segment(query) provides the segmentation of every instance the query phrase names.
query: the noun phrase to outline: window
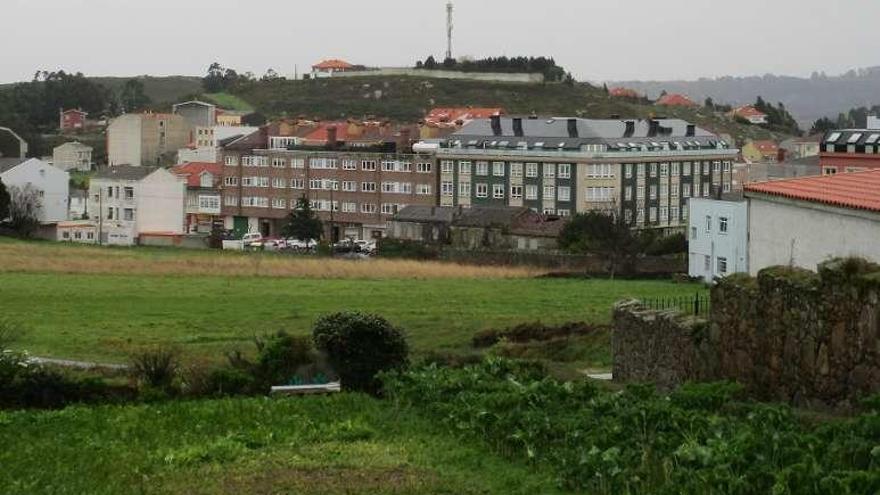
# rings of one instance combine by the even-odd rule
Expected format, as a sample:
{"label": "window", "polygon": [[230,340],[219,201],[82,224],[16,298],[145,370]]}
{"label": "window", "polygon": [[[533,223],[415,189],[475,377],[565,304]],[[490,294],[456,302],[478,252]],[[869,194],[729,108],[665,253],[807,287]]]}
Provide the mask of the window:
{"label": "window", "polygon": [[589,164],[588,169],[587,176],[591,178],[614,178],[613,169],[611,164]]}
{"label": "window", "polygon": [[496,199],[503,199],[505,196],[505,188],[504,184],[493,184],[493,198]]}
{"label": "window", "polygon": [[429,184],[418,184],[417,187],[417,194],[420,195],[431,195],[432,193],[432,186]]}
{"label": "window", "polygon": [[282,198],[272,198],[272,208],[277,209],[286,209],[287,205],[286,199]]}
{"label": "window", "polygon": [[657,220],[657,208],[653,206],[649,208],[649,221],[652,222],[656,222]]}
{"label": "window", "polygon": [[460,182],[459,185],[459,197],[470,197],[471,193],[471,183],[469,182]]}
{"label": "window", "polygon": [[657,187],[656,185],[652,185],[650,186],[649,187],[649,199],[653,200],[657,198]]}
{"label": "window", "polygon": [[561,217],[569,217],[570,215],[570,210],[568,209],[558,209],[557,211],[557,215]]}
{"label": "window", "polygon": [[543,193],[542,198],[545,200],[555,200],[555,187],[551,185],[545,185],[543,188]]}
{"label": "window", "polygon": [[555,164],[543,164],[543,177],[546,179],[552,179],[556,177],[556,169]]}
{"label": "window", "polygon": [[657,165],[656,163],[652,163],[651,165],[650,163],[650,177],[657,177]]}
{"label": "window", "polygon": [[689,162],[684,162],[683,164],[683,168],[682,175],[686,176],[690,176],[691,174],[691,163]]}
{"label": "window", "polygon": [[689,218],[688,217],[689,210],[687,205],[685,205],[681,207],[681,218],[684,222],[685,221]]}
{"label": "window", "polygon": [[536,163],[526,163],[526,177],[531,178],[536,178],[538,175],[538,164]]}
{"label": "window", "polygon": [[503,162],[493,162],[493,175],[497,177],[504,177],[505,175],[505,163]]}
{"label": "window", "polygon": [[563,179],[570,179],[571,175],[571,164],[557,164],[557,174],[558,178]]}
{"label": "window", "polygon": [[460,161],[459,164],[459,174],[462,175],[469,175],[471,172],[471,162],[469,161]]}
{"label": "window", "polygon": [[286,160],[282,158],[273,158],[272,161],[272,167],[277,168],[284,168],[286,165]]}
{"label": "window", "polygon": [[517,178],[522,177],[523,173],[523,164],[521,163],[511,163],[510,166],[510,175],[511,177],[515,177]]}
{"label": "window", "polygon": [[536,185],[525,185],[525,200],[537,200],[538,194],[538,189]]}
{"label": "window", "polygon": [[235,156],[225,156],[224,158],[224,162],[226,166],[237,166],[238,164],[238,158]]}
{"label": "window", "polygon": [[284,178],[280,178],[276,177],[277,178],[272,178],[272,187],[281,189],[286,187],[286,181]]}
{"label": "window", "polygon": [[382,171],[391,172],[395,171],[396,166],[396,162],[391,160],[383,160],[381,163],[381,167]]}
{"label": "window", "polygon": [[398,211],[398,205],[396,204],[383,203],[381,209],[382,213],[392,215],[397,213]]}
{"label": "window", "polygon": [[123,211],[123,220],[128,221],[133,221],[134,219],[134,209],[130,208],[125,208]]}
{"label": "window", "polygon": [[723,163],[723,171],[727,173],[730,172],[731,172],[731,167],[732,165],[730,161],[726,161],[724,162]]}
{"label": "window", "polygon": [[625,164],[624,166],[625,174],[625,178],[629,179],[632,178],[632,164]]}
{"label": "window", "polygon": [[711,257],[708,255],[704,255],[704,270],[708,272],[711,268]]}
{"label": "window", "polygon": [[234,207],[238,205],[238,198],[234,196],[224,196],[224,205]]}
{"label": "window", "polygon": [[662,222],[667,222],[668,220],[668,208],[662,205],[659,209],[659,221]]}
{"label": "window", "polygon": [[680,210],[678,206],[672,206],[670,209],[670,222],[678,222],[679,218],[679,214]]}
{"label": "window", "polygon": [[566,186],[560,186],[557,190],[558,201],[570,201],[570,187]]}
{"label": "window", "polygon": [[476,197],[479,198],[487,198],[488,196],[488,184],[483,183],[480,183],[476,184]]}
{"label": "window", "polygon": [[344,213],[356,213],[357,211],[357,203],[351,202],[343,202],[341,206],[341,211]]}
{"label": "window", "polygon": [[354,181],[343,181],[342,184],[342,190],[348,192],[356,192],[357,190],[357,183]]}
{"label": "window", "polygon": [[337,160],[334,158],[320,157],[310,158],[310,168],[315,169],[337,169]]}
{"label": "window", "polygon": [[631,224],[632,222],[632,211],[630,210],[626,210],[624,211],[624,215],[625,223],[627,224]]}
{"label": "window", "polygon": [[430,173],[432,170],[432,165],[433,164],[424,162],[422,163],[417,163],[416,170],[419,173]]}
{"label": "window", "polygon": [[362,203],[361,206],[361,213],[371,214],[377,212],[377,208],[376,204],[368,203]]}
{"label": "window", "polygon": [[671,176],[676,177],[680,175],[680,163],[678,162],[673,162],[671,165]]}
{"label": "window", "polygon": [[361,187],[361,191],[371,193],[376,192],[377,188],[376,183],[374,182],[362,182]]}
{"label": "window", "polygon": [[319,190],[324,189],[324,183],[322,179],[310,179],[309,182],[309,188]]}
{"label": "window", "polygon": [[375,171],[376,169],[376,161],[374,160],[362,160],[361,165],[362,170],[367,171]]}
{"label": "window", "polygon": [[263,207],[265,208],[269,206],[268,198],[264,197],[241,197],[241,207]]}
{"label": "window", "polygon": [[673,199],[677,199],[679,196],[679,184],[675,183],[674,183],[670,185],[670,195]]}
{"label": "window", "polygon": [[645,176],[645,164],[643,163],[638,163],[637,166],[637,177],[642,178],[646,177]]}
{"label": "window", "polygon": [[357,164],[356,160],[350,159],[343,159],[342,162],[342,169],[345,170],[356,170],[357,168]]}
{"label": "window", "polygon": [[726,234],[728,231],[728,218],[726,217],[719,217],[719,233]]}
{"label": "window", "polygon": [[669,173],[669,164],[667,163],[661,163],[660,166],[660,176],[663,177],[668,177]]}
{"label": "window", "polygon": [[726,274],[728,269],[727,263],[727,259],[724,257],[718,257],[717,260],[717,272],[720,274]]}
{"label": "window", "polygon": [[475,174],[479,176],[487,176],[489,173],[489,166],[488,162],[481,161],[476,162]]}
{"label": "window", "polygon": [[523,186],[519,185],[511,185],[510,188],[510,197],[513,199],[521,199],[523,196]]}
{"label": "window", "polygon": [[691,184],[687,183],[681,185],[682,191],[682,196],[685,198],[690,198],[691,196]]}
{"label": "window", "polygon": [[453,161],[447,160],[443,160],[445,161],[441,161],[441,173],[448,174],[452,174],[453,172]]}
{"label": "window", "polygon": [[633,190],[632,186],[629,186],[625,188],[625,190],[624,197],[625,201],[630,201],[632,200],[632,196]]}
{"label": "window", "polygon": [[712,231],[712,217],[708,215],[705,218],[705,223],[706,229],[705,229],[707,233]]}
{"label": "window", "polygon": [[638,185],[637,188],[637,199],[640,200],[644,200],[645,196],[645,186],[643,185]]}
{"label": "window", "polygon": [[720,173],[721,171],[721,162],[719,161],[714,161],[713,164],[713,172],[716,173]]}
{"label": "window", "polygon": [[703,169],[703,175],[709,175],[710,167],[710,166],[709,162],[703,162],[702,171]]}
{"label": "window", "polygon": [[[454,195],[454,189],[452,181],[443,181],[441,184],[441,195],[450,197]],[[478,188],[479,191],[479,185]]]}
{"label": "window", "polygon": [[304,189],[304,179],[300,178],[295,178],[290,180],[290,187],[294,189]]}
{"label": "window", "polygon": [[109,198],[113,198],[113,188],[112,186],[108,186],[107,191],[107,197]]}
{"label": "window", "polygon": [[291,167],[301,169],[305,168],[305,162],[304,158],[293,158],[291,161]]}
{"label": "window", "polygon": [[123,192],[123,196],[125,200],[130,200],[134,199],[134,188],[132,187],[124,187]]}
{"label": "window", "polygon": [[238,186],[239,181],[238,177],[225,177],[224,180],[224,185],[227,186]]}
{"label": "window", "polygon": [[702,185],[703,191],[703,197],[708,197],[709,195],[709,188],[710,184],[709,183],[705,183]]}

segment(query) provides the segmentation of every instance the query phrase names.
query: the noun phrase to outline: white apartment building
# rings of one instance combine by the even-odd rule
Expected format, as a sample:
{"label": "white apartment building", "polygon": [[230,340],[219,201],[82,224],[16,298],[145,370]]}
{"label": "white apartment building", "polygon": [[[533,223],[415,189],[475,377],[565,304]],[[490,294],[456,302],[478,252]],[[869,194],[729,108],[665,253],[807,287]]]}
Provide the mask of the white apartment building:
{"label": "white apartment building", "polygon": [[59,169],[39,159],[29,159],[16,164],[14,160],[4,165],[0,163],[0,180],[8,189],[13,187],[24,188],[30,186],[36,190],[40,200],[40,212],[39,219],[42,224],[49,224],[67,220],[68,216],[69,192],[69,173]]}
{"label": "white apartment building", "polygon": [[722,278],[733,273],[747,273],[749,268],[748,249],[748,204],[744,201],[728,201],[705,198],[691,198],[689,202],[690,217],[688,231],[689,267],[688,273],[692,277],[699,277],[709,284],[716,278]]}

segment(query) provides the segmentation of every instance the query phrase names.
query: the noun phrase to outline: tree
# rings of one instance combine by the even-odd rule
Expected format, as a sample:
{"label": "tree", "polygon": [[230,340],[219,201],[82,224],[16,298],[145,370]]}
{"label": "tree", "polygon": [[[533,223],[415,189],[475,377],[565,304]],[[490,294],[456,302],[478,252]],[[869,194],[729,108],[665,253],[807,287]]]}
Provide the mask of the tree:
{"label": "tree", "polygon": [[9,188],[10,203],[9,204],[9,226],[16,231],[23,237],[29,237],[39,226],[39,216],[42,205],[40,199],[38,190],[29,184],[23,187],[13,186]]}
{"label": "tree", "polygon": [[709,109],[714,109],[715,107],[715,105],[713,100],[711,97],[707,97],[705,100],[704,106]]}
{"label": "tree", "polygon": [[225,77],[226,69],[217,62],[213,62],[209,67],[206,75],[202,80],[202,85],[206,92],[211,93],[215,93],[224,91],[226,87],[226,82]]}
{"label": "tree", "polygon": [[309,200],[303,195],[297,202],[295,209],[288,215],[286,223],[282,230],[282,234],[288,238],[294,238],[302,241],[317,240],[321,239],[323,232],[323,224],[311,208]]}
{"label": "tree", "polygon": [[143,82],[137,79],[128,79],[120,90],[119,100],[124,111],[129,112],[142,110],[149,105],[151,101],[144,91],[144,86]]}
{"label": "tree", "polygon": [[641,244],[638,237],[620,215],[599,211],[590,212],[574,215],[561,232],[559,242],[561,248],[573,253],[582,254],[596,254],[605,259],[611,279],[620,271],[630,271],[634,266]]}
{"label": "tree", "polygon": [[9,210],[11,198],[4,183],[0,179],[0,222],[6,219],[9,215]]}

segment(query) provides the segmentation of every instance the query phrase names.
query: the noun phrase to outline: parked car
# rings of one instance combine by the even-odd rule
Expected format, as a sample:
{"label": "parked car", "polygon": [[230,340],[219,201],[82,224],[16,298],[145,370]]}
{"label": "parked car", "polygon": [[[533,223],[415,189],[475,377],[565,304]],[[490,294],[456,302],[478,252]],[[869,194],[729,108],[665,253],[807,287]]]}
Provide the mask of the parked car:
{"label": "parked car", "polygon": [[264,238],[261,242],[262,247],[266,250],[275,251],[286,250],[289,246],[287,240],[280,238],[276,238]]}
{"label": "parked car", "polygon": [[262,234],[257,232],[248,233],[243,235],[242,240],[244,247],[252,247],[255,243],[261,245],[263,238]]}
{"label": "parked car", "polygon": [[300,251],[308,251],[313,250],[317,248],[318,242],[314,239],[310,239],[306,241],[302,241],[298,239],[291,238],[285,240],[289,249]]}

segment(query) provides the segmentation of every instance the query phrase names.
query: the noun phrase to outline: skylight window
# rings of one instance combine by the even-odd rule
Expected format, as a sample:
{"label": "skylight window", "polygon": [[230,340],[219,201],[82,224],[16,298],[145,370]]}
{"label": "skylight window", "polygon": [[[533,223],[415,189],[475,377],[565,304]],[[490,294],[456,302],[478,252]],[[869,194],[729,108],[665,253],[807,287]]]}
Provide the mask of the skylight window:
{"label": "skylight window", "polygon": [[537,148],[543,148],[544,146],[544,142],[536,142],[535,144],[534,142],[534,147]]}
{"label": "skylight window", "polygon": [[834,143],[841,137],[841,133],[839,132],[833,132],[828,138],[826,142],[829,143]]}
{"label": "skylight window", "polygon": [[561,142],[558,144],[558,148],[564,148],[566,146],[566,142]]}
{"label": "skylight window", "polygon": [[859,141],[863,134],[861,133],[854,133],[849,137],[848,142],[849,144],[853,144]]}
{"label": "skylight window", "polygon": [[872,134],[866,139],[866,144],[875,144],[880,138],[880,134],[874,133],[876,134]]}

